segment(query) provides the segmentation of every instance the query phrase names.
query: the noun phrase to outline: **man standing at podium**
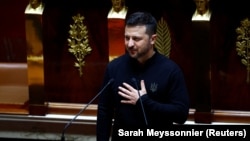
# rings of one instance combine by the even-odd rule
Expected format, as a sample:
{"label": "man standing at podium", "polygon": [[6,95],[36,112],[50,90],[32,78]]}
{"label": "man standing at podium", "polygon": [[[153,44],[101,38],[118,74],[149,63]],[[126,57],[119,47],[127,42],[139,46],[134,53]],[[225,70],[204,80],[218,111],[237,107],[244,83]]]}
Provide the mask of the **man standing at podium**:
{"label": "man standing at podium", "polygon": [[[104,78],[104,85],[109,82],[109,80],[114,79],[114,81],[104,93],[100,97],[98,102],[97,125],[97,141],[107,141],[111,138],[112,141],[117,141],[128,140],[134,137],[139,140],[146,136],[148,141],[151,138],[142,130],[149,129],[166,130],[175,123],[182,124],[187,120],[189,109],[189,101],[188,94],[183,74],[181,70],[177,64],[165,56],[159,53],[154,47],[157,35],[156,36],[157,20],[149,13],[141,12],[137,12],[128,16],[125,22],[125,33],[124,31],[126,53],[111,61],[107,67]],[[123,134],[135,131],[134,134]],[[135,134],[137,130],[139,134]]]}

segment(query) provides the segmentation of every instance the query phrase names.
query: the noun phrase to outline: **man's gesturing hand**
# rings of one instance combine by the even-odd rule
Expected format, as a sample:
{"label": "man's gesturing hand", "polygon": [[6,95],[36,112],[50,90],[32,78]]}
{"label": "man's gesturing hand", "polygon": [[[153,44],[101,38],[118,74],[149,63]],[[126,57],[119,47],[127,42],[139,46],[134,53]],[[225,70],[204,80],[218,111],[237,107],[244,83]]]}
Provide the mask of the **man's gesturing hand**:
{"label": "man's gesturing hand", "polygon": [[[126,83],[123,83],[123,86],[119,86],[118,89],[119,89],[118,94],[125,98],[125,100],[121,100],[121,103],[130,104],[135,105],[138,99],[139,99],[138,90],[134,88],[130,85]],[[139,90],[139,92],[141,96],[145,94],[147,94],[147,92],[145,86],[144,80],[141,80],[140,84],[141,86],[141,90]]]}

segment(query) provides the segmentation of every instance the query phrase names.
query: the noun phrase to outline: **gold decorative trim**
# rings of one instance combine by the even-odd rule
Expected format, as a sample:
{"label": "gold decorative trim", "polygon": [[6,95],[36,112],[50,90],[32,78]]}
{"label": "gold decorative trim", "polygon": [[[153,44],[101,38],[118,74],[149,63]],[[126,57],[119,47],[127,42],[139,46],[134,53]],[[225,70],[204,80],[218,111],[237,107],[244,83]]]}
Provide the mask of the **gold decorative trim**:
{"label": "gold decorative trim", "polygon": [[71,24],[70,26],[68,42],[69,47],[71,47],[67,50],[74,55],[76,59],[76,61],[74,64],[74,66],[78,68],[80,76],[82,76],[83,75],[82,68],[85,64],[84,57],[92,51],[91,47],[89,46],[88,33],[87,27],[83,24],[84,16],[82,16],[78,13],[77,15],[72,17],[73,21],[74,19],[74,24]]}
{"label": "gold decorative trim", "polygon": [[167,57],[171,56],[170,55],[171,45],[171,39],[170,34],[167,23],[163,18],[162,16],[161,19],[158,21],[157,26],[157,38],[155,44],[156,49],[162,54],[166,56]]}
{"label": "gold decorative trim", "polygon": [[238,34],[236,44],[236,48],[237,54],[241,57],[241,63],[246,66],[247,74],[246,82],[249,83],[250,81],[249,74],[250,76],[250,22],[248,18],[246,18],[241,21],[241,26],[236,28],[236,33]]}

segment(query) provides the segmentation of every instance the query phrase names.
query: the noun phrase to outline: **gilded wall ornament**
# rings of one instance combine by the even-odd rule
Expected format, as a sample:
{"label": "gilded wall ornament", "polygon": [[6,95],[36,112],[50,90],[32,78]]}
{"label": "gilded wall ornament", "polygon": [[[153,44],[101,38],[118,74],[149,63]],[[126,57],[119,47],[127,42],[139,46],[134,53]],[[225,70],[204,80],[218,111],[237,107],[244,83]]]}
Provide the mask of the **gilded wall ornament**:
{"label": "gilded wall ornament", "polygon": [[74,23],[70,25],[69,35],[68,42],[69,47],[71,47],[67,50],[74,55],[76,59],[76,61],[74,64],[75,67],[78,68],[80,76],[82,76],[83,75],[82,68],[85,64],[84,58],[88,53],[89,55],[92,50],[90,46],[89,47],[88,32],[87,27],[83,24],[84,16],[82,16],[79,14],[78,13],[77,15],[72,17],[73,21],[74,19]]}
{"label": "gilded wall ornament", "polygon": [[157,38],[155,44],[156,49],[162,54],[166,56],[167,57],[169,57],[171,48],[171,39],[170,34],[167,23],[162,17],[158,22],[157,25]]}
{"label": "gilded wall ornament", "polygon": [[248,18],[246,18],[241,21],[241,26],[240,26],[236,28],[236,33],[238,34],[236,44],[236,48],[237,54],[241,57],[241,63],[246,66],[247,74],[246,82],[249,83],[250,81],[249,75],[250,71],[250,22]]}

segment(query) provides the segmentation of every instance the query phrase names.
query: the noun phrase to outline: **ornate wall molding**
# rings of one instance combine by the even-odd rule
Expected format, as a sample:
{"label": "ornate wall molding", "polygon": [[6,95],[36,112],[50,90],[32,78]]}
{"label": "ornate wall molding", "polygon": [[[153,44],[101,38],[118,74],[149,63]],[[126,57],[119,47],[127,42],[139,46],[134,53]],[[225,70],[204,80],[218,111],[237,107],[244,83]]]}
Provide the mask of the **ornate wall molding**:
{"label": "ornate wall molding", "polygon": [[167,23],[163,18],[162,16],[161,19],[158,21],[157,26],[157,38],[155,44],[155,46],[159,52],[167,57],[171,56],[170,55],[171,45],[171,38]]}
{"label": "ornate wall molding", "polygon": [[246,82],[249,84],[250,80],[249,76],[250,74],[250,22],[248,18],[246,18],[241,21],[241,26],[237,27],[236,30],[237,35],[238,33],[236,44],[236,49],[237,53],[241,58],[241,63],[246,66],[247,74]]}
{"label": "ornate wall molding", "polygon": [[84,16],[82,16],[78,13],[77,15],[72,17],[72,18],[74,21],[74,23],[70,25],[69,36],[68,41],[68,45],[71,47],[67,50],[75,56],[76,60],[76,61],[74,64],[75,67],[78,68],[80,76],[82,76],[83,75],[82,68],[85,64],[84,58],[88,53],[89,55],[92,50],[90,46],[89,47],[88,32],[87,27],[83,24]]}

